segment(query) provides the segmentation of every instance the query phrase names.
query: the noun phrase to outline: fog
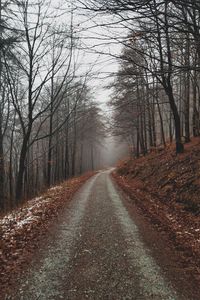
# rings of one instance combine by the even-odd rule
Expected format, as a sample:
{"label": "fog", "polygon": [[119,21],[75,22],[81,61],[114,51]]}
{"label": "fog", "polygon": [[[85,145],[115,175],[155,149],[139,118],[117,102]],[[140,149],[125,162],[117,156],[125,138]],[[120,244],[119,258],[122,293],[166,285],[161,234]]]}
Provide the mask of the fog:
{"label": "fog", "polygon": [[127,143],[122,141],[121,138],[113,137],[106,137],[103,143],[104,143],[100,148],[96,158],[96,169],[102,169],[116,166],[119,162],[120,161],[126,158],[129,154],[129,150],[128,145]]}

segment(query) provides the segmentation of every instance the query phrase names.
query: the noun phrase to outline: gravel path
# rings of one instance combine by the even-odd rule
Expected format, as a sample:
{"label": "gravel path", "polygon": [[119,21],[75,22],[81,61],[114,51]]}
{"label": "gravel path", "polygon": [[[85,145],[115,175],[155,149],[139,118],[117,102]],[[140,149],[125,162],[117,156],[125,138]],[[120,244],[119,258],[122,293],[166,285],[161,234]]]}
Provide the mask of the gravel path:
{"label": "gravel path", "polygon": [[112,182],[109,175],[109,171],[105,171],[97,174],[86,183],[79,191],[69,206],[63,212],[51,235],[48,239],[48,244],[41,250],[27,275],[21,282],[17,289],[15,296],[6,297],[9,299],[18,299],[22,300],[35,299],[68,299],[72,300],[93,299],[139,299],[144,300],[148,299],[171,300],[179,299],[176,293],[164,277],[161,269],[156,263],[152,256],[150,251],[145,245],[134,222],[130,217],[128,212],[123,205],[121,197]]}

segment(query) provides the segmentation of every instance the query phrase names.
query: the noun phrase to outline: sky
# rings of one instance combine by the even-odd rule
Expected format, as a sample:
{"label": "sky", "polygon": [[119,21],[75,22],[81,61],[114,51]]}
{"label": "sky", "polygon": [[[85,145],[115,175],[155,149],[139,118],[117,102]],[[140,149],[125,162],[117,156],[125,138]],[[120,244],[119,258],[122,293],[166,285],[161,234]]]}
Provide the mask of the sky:
{"label": "sky", "polygon": [[[112,74],[117,72],[118,68],[118,63],[116,59],[111,56],[114,55],[119,55],[121,48],[121,44],[116,44],[114,39],[112,39],[114,32],[108,31],[108,28],[106,28],[101,24],[112,22],[111,16],[104,16],[104,17],[96,15],[93,16],[92,13],[85,12],[78,10],[74,10],[74,18],[75,28],[78,28],[77,33],[80,37],[81,48],[80,52],[80,56],[83,56],[81,67],[83,71],[91,68],[92,75],[89,84],[92,86],[95,93],[95,99],[99,102],[97,103],[102,103],[102,107],[106,110],[109,110],[105,103],[109,100],[110,95],[110,91],[105,87],[114,80]],[[114,29],[114,30],[116,35],[116,29]]]}
{"label": "sky", "polygon": [[122,48],[120,43],[116,43],[115,37],[117,36],[119,40],[125,36],[124,31],[124,27],[119,25],[109,26],[103,26],[106,24],[111,24],[116,21],[113,16],[103,14],[100,15],[80,8],[81,5],[78,0],[52,0],[52,4],[55,8],[59,7],[61,13],[60,22],[70,23],[71,13],[73,8],[73,24],[75,37],[79,38],[78,50],[79,74],[84,76],[90,69],[90,77],[89,84],[92,88],[95,100],[100,104],[105,111],[110,111],[106,104],[110,97],[110,91],[105,87],[112,82],[114,77],[112,75],[117,72],[119,64],[113,56],[120,54]]}

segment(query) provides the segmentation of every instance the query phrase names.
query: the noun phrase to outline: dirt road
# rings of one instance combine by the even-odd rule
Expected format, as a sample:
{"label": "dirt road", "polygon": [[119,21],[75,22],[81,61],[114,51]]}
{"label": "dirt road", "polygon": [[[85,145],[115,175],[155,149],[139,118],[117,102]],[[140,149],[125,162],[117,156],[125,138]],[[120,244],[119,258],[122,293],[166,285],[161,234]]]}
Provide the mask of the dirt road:
{"label": "dirt road", "polygon": [[97,174],[86,183],[79,191],[71,203],[64,211],[42,250],[40,250],[28,273],[18,286],[15,295],[6,299],[36,299],[116,299],[148,299],[171,300],[184,298],[179,298],[175,290],[166,279],[161,268],[155,261],[151,252],[145,245],[137,227],[124,206],[120,195],[113,183],[109,175],[109,171],[105,171]]}

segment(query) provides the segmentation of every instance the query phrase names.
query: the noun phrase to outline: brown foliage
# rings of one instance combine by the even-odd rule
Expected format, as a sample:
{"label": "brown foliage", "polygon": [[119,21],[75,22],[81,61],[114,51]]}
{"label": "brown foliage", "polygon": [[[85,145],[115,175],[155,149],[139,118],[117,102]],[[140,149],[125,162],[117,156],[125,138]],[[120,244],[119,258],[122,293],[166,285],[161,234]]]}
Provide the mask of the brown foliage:
{"label": "brown foliage", "polygon": [[0,220],[0,283],[1,289],[0,296],[8,289],[16,275],[20,270],[26,266],[38,245],[41,239],[47,232],[48,228],[58,215],[60,210],[70,201],[75,193],[86,180],[94,174],[92,171],[82,176],[71,179],[58,186],[51,188],[44,194],[27,202],[23,207],[17,209]]}
{"label": "brown foliage", "polygon": [[181,255],[191,268],[194,275],[200,279],[200,200],[199,196],[200,192],[200,138],[194,138],[191,144],[186,145],[185,153],[175,156],[173,147],[169,147],[163,151],[154,151],[145,157],[142,157],[138,159],[125,161],[119,165],[113,176],[122,189],[129,195],[131,200],[149,217],[150,222],[167,235],[175,247],[180,251]]}

